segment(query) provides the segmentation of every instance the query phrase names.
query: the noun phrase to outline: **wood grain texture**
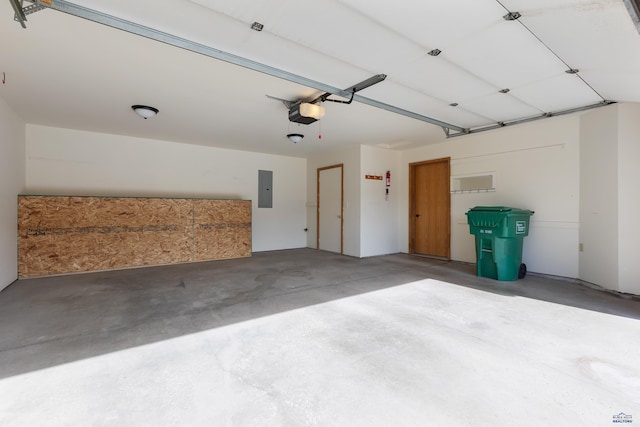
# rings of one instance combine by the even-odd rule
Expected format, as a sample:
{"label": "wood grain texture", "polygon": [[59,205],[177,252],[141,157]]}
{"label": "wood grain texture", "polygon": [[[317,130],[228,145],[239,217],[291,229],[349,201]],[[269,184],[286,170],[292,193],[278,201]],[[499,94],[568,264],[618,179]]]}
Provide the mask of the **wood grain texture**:
{"label": "wood grain texture", "polygon": [[251,256],[251,201],[219,200],[195,200],[194,205],[194,223],[195,227],[194,252],[195,260],[219,259],[243,257]]}
{"label": "wood grain texture", "polygon": [[[18,196],[18,273],[21,278],[70,273],[230,258],[246,257],[251,255],[251,202],[239,200],[212,200],[188,199],[50,196]],[[199,212],[196,220],[195,211]]]}

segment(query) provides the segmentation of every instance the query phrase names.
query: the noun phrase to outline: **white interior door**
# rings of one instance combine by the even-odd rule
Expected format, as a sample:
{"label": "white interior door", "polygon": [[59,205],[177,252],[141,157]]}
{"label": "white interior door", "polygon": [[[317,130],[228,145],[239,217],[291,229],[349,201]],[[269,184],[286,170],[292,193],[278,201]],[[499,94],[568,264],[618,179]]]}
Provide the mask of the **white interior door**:
{"label": "white interior door", "polygon": [[318,169],[318,249],[339,253],[343,252],[343,238],[342,234],[343,226],[343,165],[337,165]]}

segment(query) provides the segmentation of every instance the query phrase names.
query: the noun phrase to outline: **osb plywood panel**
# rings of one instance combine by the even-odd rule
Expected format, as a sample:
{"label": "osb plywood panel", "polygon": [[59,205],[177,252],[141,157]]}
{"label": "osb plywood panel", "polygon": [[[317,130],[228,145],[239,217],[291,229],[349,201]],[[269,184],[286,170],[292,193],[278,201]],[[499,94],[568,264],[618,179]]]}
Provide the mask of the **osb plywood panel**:
{"label": "osb plywood panel", "polygon": [[[18,231],[19,278],[69,273],[196,261],[251,256],[251,201],[216,201],[189,199],[143,198],[76,197],[64,196],[19,196]],[[202,227],[196,226],[193,207],[200,202],[223,202],[224,213],[206,216]],[[248,236],[249,240],[239,244],[227,234],[209,233],[208,229],[231,230],[240,222],[248,226],[249,234],[237,234],[237,238]],[[237,203],[245,207],[241,222],[231,216],[238,211],[232,207]],[[207,242],[208,238],[223,238],[232,247],[224,249],[223,244]],[[198,253],[198,247],[207,248],[207,254]],[[208,237],[198,237],[199,230],[203,231]],[[215,204],[205,206],[212,209],[217,208]],[[228,221],[230,225],[216,221]]]}
{"label": "osb plywood panel", "polygon": [[251,201],[217,200],[194,200],[195,245],[194,254],[197,260],[217,259],[247,257],[251,255]]}

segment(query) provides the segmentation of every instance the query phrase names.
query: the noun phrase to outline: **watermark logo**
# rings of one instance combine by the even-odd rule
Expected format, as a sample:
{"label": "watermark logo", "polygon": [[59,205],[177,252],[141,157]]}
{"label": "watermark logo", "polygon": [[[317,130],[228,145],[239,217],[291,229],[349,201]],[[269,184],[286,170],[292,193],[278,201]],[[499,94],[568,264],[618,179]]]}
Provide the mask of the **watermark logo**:
{"label": "watermark logo", "polygon": [[623,413],[623,412],[618,413],[620,414],[613,415],[612,420],[613,423],[622,423],[629,424],[633,423],[633,419],[632,415]]}

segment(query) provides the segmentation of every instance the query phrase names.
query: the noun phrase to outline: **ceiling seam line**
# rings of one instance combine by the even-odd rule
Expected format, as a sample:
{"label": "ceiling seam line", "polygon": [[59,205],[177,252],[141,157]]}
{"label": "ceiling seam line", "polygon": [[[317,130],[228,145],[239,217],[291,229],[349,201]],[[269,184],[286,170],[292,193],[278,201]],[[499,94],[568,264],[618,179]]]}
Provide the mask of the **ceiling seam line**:
{"label": "ceiling seam line", "polygon": [[[496,91],[500,88],[491,82],[460,66],[455,62],[445,58],[441,59],[456,69],[475,79],[476,79],[487,85],[493,87]],[[438,101],[446,105],[451,106],[451,100],[445,100],[438,96],[427,93],[420,89],[412,88],[406,85],[402,82],[398,80],[390,79],[395,83],[405,88],[414,90],[422,95]],[[492,122],[498,122],[493,118],[464,107],[465,102],[471,100],[479,98],[475,98],[468,98],[460,100],[458,99],[452,100],[459,104],[456,108],[458,108],[464,111]],[[523,100],[522,102],[526,104]],[[532,107],[538,109],[537,107]]]}
{"label": "ceiling seam line", "polygon": [[565,115],[615,104],[615,101],[606,101],[606,100],[595,104],[564,110],[562,110],[537,116],[521,119],[517,119],[510,121],[499,122],[498,124],[485,126],[468,130],[464,133],[456,133],[447,135],[447,138],[454,137],[498,129],[508,126],[531,122],[563,115]]}
{"label": "ceiling seam line", "polygon": [[[573,70],[573,67],[571,66],[565,61],[554,51],[545,43],[528,27],[522,22],[518,19],[518,23],[537,39],[542,45],[558,59],[567,67],[567,70]],[[586,81],[584,79],[579,73],[574,74],[603,101],[606,101],[606,99]]]}
{"label": "ceiling seam line", "polygon": [[[533,37],[553,55],[561,62],[567,67],[567,70],[571,70],[574,68],[566,62],[563,58],[552,49],[520,19],[517,19],[517,23],[530,33]],[[594,93],[603,101],[608,101],[602,95],[579,75],[579,73],[574,74]],[[506,12],[512,13],[500,0],[495,0],[500,6],[504,8]]]}
{"label": "ceiling seam line", "polygon": [[[300,47],[326,56],[334,60],[341,62],[346,63],[344,59],[314,47],[310,47],[298,42],[298,41],[287,38],[287,37],[271,31],[266,27],[260,31],[276,38],[296,45]],[[227,18],[235,23],[245,24],[246,23],[237,17],[206,6],[199,2],[194,3],[208,10]],[[381,70],[373,71],[357,66],[358,69],[370,74],[379,74]],[[342,91],[346,95],[342,97],[350,98],[350,93]],[[341,96],[343,95],[335,93],[334,95]],[[318,89],[322,92],[326,92],[326,91]]]}
{"label": "ceiling seam line", "polygon": [[[352,12],[361,14],[363,16],[369,21],[384,28],[388,32],[417,47],[419,50],[425,52],[420,57],[424,56],[429,50],[433,49],[433,46],[429,48],[414,40],[409,37],[403,33],[390,27],[383,22],[375,18],[368,13],[364,10],[357,8],[347,4],[342,0],[337,0],[337,3],[341,4],[345,8]],[[397,69],[402,69],[403,66],[397,66]],[[413,58],[410,62],[416,61]]]}
{"label": "ceiling seam line", "polygon": [[[424,96],[437,101],[445,105],[450,105],[450,101],[442,99],[438,96],[435,96],[425,92],[420,89],[412,88],[408,86],[402,82],[397,80],[389,79],[394,83],[404,88],[416,91],[418,93]],[[490,121],[497,121],[492,118],[479,113],[468,109],[463,106],[461,107],[457,106],[455,107],[459,109],[487,120]],[[488,82],[476,76],[472,73],[467,73],[471,76],[480,80],[488,85],[495,86]],[[446,61],[450,64],[460,70],[467,71],[460,67],[456,64],[450,61]],[[456,100],[461,104],[459,105],[464,105],[465,100]],[[448,127],[451,127],[445,123],[442,123]]]}
{"label": "ceiling seam line", "polygon": [[[337,0],[341,5],[351,11],[359,13],[366,17],[370,21],[381,26],[386,30],[395,35],[425,51],[428,51],[428,48],[408,37],[400,31],[396,31],[377,19],[368,14],[365,10],[359,9],[346,4],[341,0]],[[441,60],[449,64],[457,70],[467,75],[472,78],[476,79],[485,84],[493,87],[497,90],[502,88],[484,78],[459,65],[455,62],[446,58],[442,58]],[[445,104],[449,104],[454,101],[457,102],[465,102],[458,100],[445,100],[417,89],[419,93],[442,102]],[[494,119],[483,115],[476,112],[465,109],[465,111],[491,121],[497,121]],[[405,87],[408,87],[396,79],[394,79],[392,74],[390,80]],[[533,105],[532,108],[539,110],[542,114],[543,111]],[[525,104],[528,105],[525,101],[519,100]],[[425,56],[427,54],[423,54],[421,57]],[[415,61],[414,58],[411,62]],[[501,4],[503,8],[505,7]]]}
{"label": "ceiling seam line", "polygon": [[[414,119],[424,121],[422,118],[427,117],[411,111],[387,104],[383,102],[360,96],[356,94],[353,100],[375,107],[399,114]],[[468,131],[468,128],[464,128],[457,126],[435,119],[429,118],[428,123],[438,126],[458,131],[463,133]]]}
{"label": "ceiling seam line", "polygon": [[[419,47],[424,49],[424,46],[405,36],[403,33],[393,30],[383,23],[372,17],[363,10],[351,7],[340,0],[337,1],[344,7],[352,11],[358,12],[366,16],[368,20],[382,26],[386,30]],[[480,76],[460,66],[453,61],[444,58],[443,61],[446,62],[459,71],[488,85],[494,87],[497,91],[500,87]],[[526,102],[518,97],[511,94],[510,95],[519,102],[543,114],[548,112]],[[461,108],[470,113],[496,123],[502,123],[495,119],[465,108]],[[448,101],[424,92],[420,90],[415,90],[418,92],[433,99],[437,100],[445,104],[449,104],[451,100]],[[407,88],[401,81],[395,80],[391,79],[397,84]],[[498,0],[496,0],[508,13],[510,11]],[[544,46],[548,48],[540,39],[536,37]],[[458,102],[465,102],[463,101],[455,100]],[[556,54],[552,51],[554,55]]]}
{"label": "ceiling seam line", "polygon": [[[268,75],[339,96],[348,97],[352,95],[343,90],[311,79],[217,49],[129,21],[72,3],[63,0],[59,0],[46,7],[51,9],[117,29],[209,57],[220,60]],[[460,132],[466,132],[466,128],[448,123],[379,101],[355,95],[354,100],[372,106],[435,125],[448,128]]]}

